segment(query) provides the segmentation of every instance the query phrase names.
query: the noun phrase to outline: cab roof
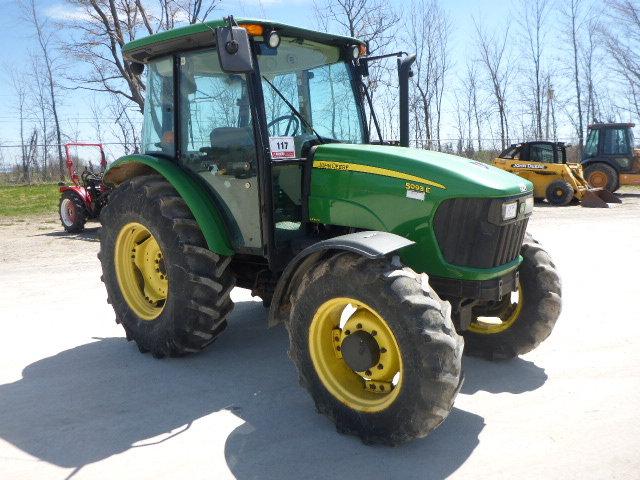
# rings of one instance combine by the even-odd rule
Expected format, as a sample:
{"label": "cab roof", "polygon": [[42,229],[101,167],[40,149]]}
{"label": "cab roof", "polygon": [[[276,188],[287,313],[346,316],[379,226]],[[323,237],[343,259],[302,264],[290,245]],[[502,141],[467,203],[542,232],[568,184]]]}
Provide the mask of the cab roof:
{"label": "cab roof", "polygon": [[596,129],[617,128],[634,128],[636,124],[632,123],[595,123],[593,124],[589,124],[588,127],[590,129]]}
{"label": "cab roof", "polygon": [[[228,24],[223,18],[173,29],[155,34],[132,41],[124,46],[123,51],[125,59],[143,63],[154,57],[188,49],[215,45],[214,29]],[[337,46],[358,45],[365,43],[357,39],[298,27],[273,21],[261,19],[234,18],[239,25],[248,24],[258,24],[264,27],[265,31],[274,29],[282,36],[295,37]]]}

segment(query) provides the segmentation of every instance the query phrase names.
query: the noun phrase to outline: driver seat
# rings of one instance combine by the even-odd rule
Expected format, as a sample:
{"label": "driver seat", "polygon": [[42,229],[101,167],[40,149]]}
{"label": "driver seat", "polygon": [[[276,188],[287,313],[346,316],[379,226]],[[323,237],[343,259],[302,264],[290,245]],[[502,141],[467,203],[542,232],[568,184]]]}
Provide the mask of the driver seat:
{"label": "driver seat", "polygon": [[253,132],[251,127],[220,127],[213,130],[210,135],[211,146],[219,148],[233,148],[254,147]]}

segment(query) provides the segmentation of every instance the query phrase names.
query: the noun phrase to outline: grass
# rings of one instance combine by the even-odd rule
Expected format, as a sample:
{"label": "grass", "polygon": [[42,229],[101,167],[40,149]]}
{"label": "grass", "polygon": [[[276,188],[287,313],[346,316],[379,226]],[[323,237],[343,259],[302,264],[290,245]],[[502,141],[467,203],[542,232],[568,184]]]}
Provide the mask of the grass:
{"label": "grass", "polygon": [[0,218],[7,217],[23,217],[48,213],[55,214],[57,211],[60,193],[57,184],[39,184],[37,185],[7,186],[0,186]]}

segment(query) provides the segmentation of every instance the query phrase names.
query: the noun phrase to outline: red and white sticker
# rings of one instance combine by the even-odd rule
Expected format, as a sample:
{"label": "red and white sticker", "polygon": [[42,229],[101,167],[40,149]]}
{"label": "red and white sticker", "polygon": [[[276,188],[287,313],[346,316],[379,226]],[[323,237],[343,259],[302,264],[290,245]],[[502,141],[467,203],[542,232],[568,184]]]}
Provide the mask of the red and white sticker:
{"label": "red and white sticker", "polygon": [[270,145],[271,157],[272,159],[295,158],[295,146],[293,137],[281,136],[275,137],[270,137]]}

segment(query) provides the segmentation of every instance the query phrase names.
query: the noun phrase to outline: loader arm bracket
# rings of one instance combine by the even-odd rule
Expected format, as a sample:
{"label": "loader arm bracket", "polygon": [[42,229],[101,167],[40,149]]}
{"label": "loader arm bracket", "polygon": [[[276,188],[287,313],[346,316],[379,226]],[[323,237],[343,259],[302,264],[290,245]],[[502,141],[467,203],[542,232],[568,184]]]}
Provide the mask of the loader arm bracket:
{"label": "loader arm bracket", "polygon": [[386,232],[374,231],[363,231],[336,237],[318,242],[306,248],[291,260],[278,280],[270,306],[268,318],[268,326],[271,327],[283,322],[290,312],[291,306],[289,299],[292,292],[292,288],[296,286],[306,272],[322,259],[338,252],[352,252],[373,259],[382,258],[389,254],[414,244],[414,242],[398,235]]}

